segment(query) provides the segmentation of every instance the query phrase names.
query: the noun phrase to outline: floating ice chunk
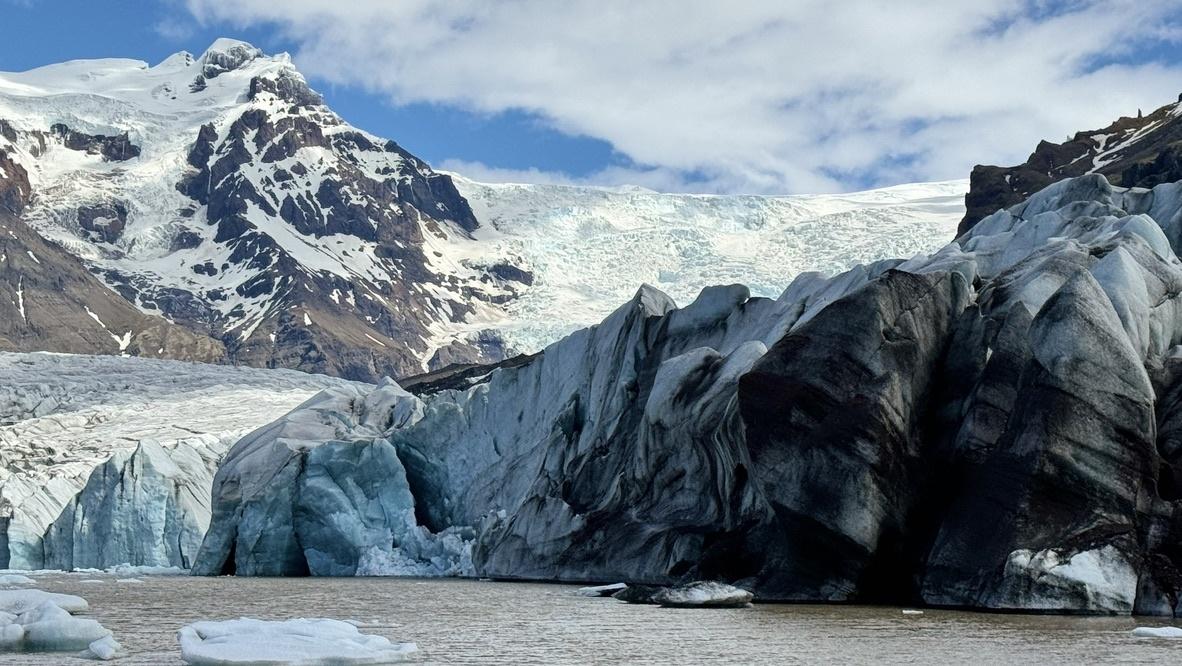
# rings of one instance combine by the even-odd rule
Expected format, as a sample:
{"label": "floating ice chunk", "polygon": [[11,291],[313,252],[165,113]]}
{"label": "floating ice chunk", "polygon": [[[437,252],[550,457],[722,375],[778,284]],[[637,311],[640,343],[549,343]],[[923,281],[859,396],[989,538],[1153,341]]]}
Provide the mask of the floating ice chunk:
{"label": "floating ice chunk", "polygon": [[113,658],[120,650],[120,646],[113,638],[111,632],[94,619],[74,617],[62,604],[74,609],[85,610],[87,606],[85,601],[78,597],[48,593],[38,590],[22,590],[0,593],[7,597],[7,611],[0,611],[0,650],[34,652],[83,651],[82,657],[106,660]]}
{"label": "floating ice chunk", "polygon": [[923,615],[924,612],[922,610],[910,609],[903,609],[902,612],[903,615]]}
{"label": "floating ice chunk", "polygon": [[616,593],[628,587],[625,583],[616,583],[607,585],[584,587],[578,589],[575,594],[587,597],[611,597]]}
{"label": "floating ice chunk", "polygon": [[145,581],[135,578],[121,578],[116,580],[117,583],[126,583],[137,584],[141,584]]}
{"label": "floating ice chunk", "polygon": [[14,623],[10,620],[0,626],[0,651],[10,651],[18,648],[23,640],[24,636],[24,631],[22,626]]}
{"label": "floating ice chunk", "polygon": [[107,568],[104,573],[129,577],[144,576],[186,576],[190,575],[190,570],[175,566],[142,566],[126,564],[122,564],[113,567]]}
{"label": "floating ice chunk", "polygon": [[697,581],[690,584],[663,589],[652,598],[657,603],[664,606],[677,607],[740,607],[745,606],[753,600],[753,594],[749,591],[722,583],[707,581]]}
{"label": "floating ice chunk", "polygon": [[21,615],[15,622],[23,628],[24,634],[21,649],[34,652],[47,651],[72,651],[88,649],[92,643],[111,636],[111,632],[95,620],[87,618],[77,618],[50,601],[46,601],[40,606]]}
{"label": "floating ice chunk", "polygon": [[91,643],[82,656],[85,658],[91,658],[105,661],[110,660],[117,656],[121,650],[120,644],[111,636],[107,636]]}
{"label": "floating ice chunk", "polygon": [[17,615],[23,614],[40,606],[47,601],[70,613],[87,611],[89,607],[86,601],[80,597],[72,595],[46,592],[36,589],[24,589],[22,590],[0,590],[0,611]]}
{"label": "floating ice chunk", "polygon": [[13,586],[35,584],[34,580],[26,576],[18,574],[4,574],[0,576],[0,586]]}
{"label": "floating ice chunk", "polygon": [[394,643],[381,636],[363,634],[352,623],[329,619],[295,619],[284,621],[265,621],[247,618],[235,620],[199,622],[185,626],[178,633],[183,661],[191,666],[262,665],[297,664],[301,666],[371,664],[384,664],[402,660],[418,649],[414,643]]}
{"label": "floating ice chunk", "polygon": [[1133,635],[1139,637],[1166,638],[1182,638],[1182,628],[1170,626],[1164,627],[1137,627],[1132,632]]}

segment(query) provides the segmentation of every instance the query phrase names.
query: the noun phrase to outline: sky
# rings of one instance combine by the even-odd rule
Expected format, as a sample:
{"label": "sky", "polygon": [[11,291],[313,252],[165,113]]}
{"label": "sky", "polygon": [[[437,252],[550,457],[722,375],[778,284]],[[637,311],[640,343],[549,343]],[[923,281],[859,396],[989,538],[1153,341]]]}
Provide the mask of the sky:
{"label": "sky", "polygon": [[1054,140],[1177,100],[1182,88],[1182,5],[1175,0],[993,0],[987,3],[965,1],[811,0],[447,0],[0,0],[0,71],[17,71],[75,58],[128,57],[155,63],[182,49],[198,55],[218,36],[245,39],[269,53],[286,51],[334,110],[354,125],[392,139],[434,165],[481,180],[642,186],[661,191],[778,194],[847,191],[908,182],[965,178],[976,163],[1021,163],[1040,139]]}

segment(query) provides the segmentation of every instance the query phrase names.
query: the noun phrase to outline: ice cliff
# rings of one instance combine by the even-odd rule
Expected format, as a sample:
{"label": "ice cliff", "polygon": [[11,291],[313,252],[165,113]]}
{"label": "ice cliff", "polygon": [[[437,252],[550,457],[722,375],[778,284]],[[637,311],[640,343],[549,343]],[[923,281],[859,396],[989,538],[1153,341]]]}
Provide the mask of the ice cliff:
{"label": "ice cliff", "polygon": [[[867,601],[1063,611],[1173,613],[1182,579],[1174,557],[1182,483],[1178,404],[1182,371],[1182,267],[1175,250],[1182,241],[1182,184],[1124,190],[1095,175],[1055,183],[1015,207],[994,214],[931,257],[863,265],[835,277],[803,274],[777,299],[751,298],[743,286],[710,288],[683,310],[650,286],[597,326],[576,332],[524,362],[460,374],[415,388],[417,397],[391,384],[349,395],[331,391],[235,446],[215,477],[212,524],[195,565],[199,573],[348,574],[372,548],[399,550],[413,513],[415,540],[470,533],[474,573],[485,577],[667,583],[690,577],[742,581],[764,599]],[[327,488],[350,501],[309,501],[304,488]]]}

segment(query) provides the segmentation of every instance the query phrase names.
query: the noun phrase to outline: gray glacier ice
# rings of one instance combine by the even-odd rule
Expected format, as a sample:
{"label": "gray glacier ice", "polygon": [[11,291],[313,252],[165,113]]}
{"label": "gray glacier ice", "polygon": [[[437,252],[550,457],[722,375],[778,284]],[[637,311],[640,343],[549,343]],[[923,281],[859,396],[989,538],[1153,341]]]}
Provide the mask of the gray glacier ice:
{"label": "gray glacier ice", "polygon": [[397,384],[330,389],[236,444],[216,473],[212,519],[193,570],[204,574],[333,575],[423,570],[504,578],[671,584],[698,579],[725,580],[753,590],[758,599],[869,601],[1014,609],[1173,614],[1182,588],[1180,530],[1182,335],[1182,184],[1123,190],[1097,175],[1055,183],[1017,206],[995,213],[931,256],[859,266],[836,276],[801,274],[778,299],[752,298],[741,285],[709,288],[684,309],[648,285],[599,325],[575,332],[533,357],[402,390]]}
{"label": "gray glacier ice", "polygon": [[118,565],[190,567],[209,522],[210,484],[218,460],[239,437],[285,413],[325,387],[349,384],[343,380],[284,370],[263,370],[146,359],[38,353],[0,353],[0,528],[0,568],[105,568]]}

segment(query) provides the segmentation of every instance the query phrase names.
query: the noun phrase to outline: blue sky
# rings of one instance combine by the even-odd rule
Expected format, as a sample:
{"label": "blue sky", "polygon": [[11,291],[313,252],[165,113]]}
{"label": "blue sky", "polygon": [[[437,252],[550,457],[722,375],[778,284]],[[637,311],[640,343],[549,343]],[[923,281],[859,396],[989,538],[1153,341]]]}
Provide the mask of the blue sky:
{"label": "blue sky", "polygon": [[435,165],[487,180],[630,184],[677,191],[788,193],[849,190],[911,181],[964,178],[973,164],[1021,161],[1041,138],[1056,139],[1170,102],[1182,91],[1181,7],[1175,0],[1001,0],[976,4],[918,0],[901,5],[870,0],[794,0],[643,2],[632,0],[448,0],[107,0],[0,0],[0,70],[22,70],[71,58],[130,57],[154,63],[181,49],[198,54],[218,36],[242,38],[269,52],[286,51],[334,109],[353,124],[393,139]]}
{"label": "blue sky", "polygon": [[[104,0],[100,2],[72,0],[1,0],[4,43],[0,48],[0,71],[20,71],[63,60],[105,57],[123,57],[144,60],[153,64],[180,50],[199,54],[216,38],[227,35],[250,42],[268,52],[295,51],[297,46],[272,29],[222,25],[204,25],[188,20],[187,13],[174,3],[149,0]],[[627,164],[627,158],[613,151],[609,143],[587,137],[573,136],[548,128],[529,114],[514,110],[497,113],[472,113],[454,106],[419,103],[394,106],[386,95],[370,92],[357,85],[338,85],[322,78],[310,77],[311,84],[325,96],[330,106],[351,123],[397,142],[433,164],[456,158],[516,170],[531,169],[583,176],[611,164]]]}

